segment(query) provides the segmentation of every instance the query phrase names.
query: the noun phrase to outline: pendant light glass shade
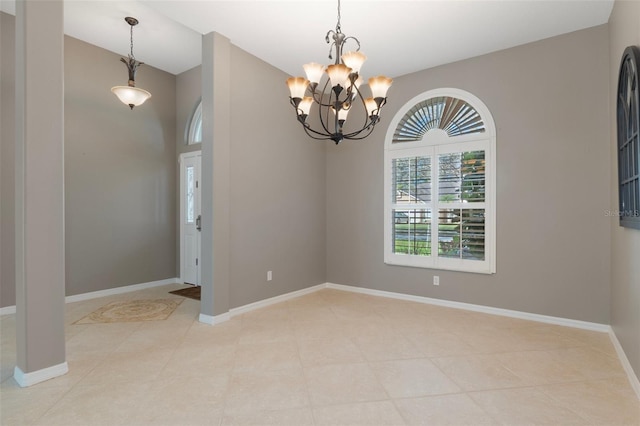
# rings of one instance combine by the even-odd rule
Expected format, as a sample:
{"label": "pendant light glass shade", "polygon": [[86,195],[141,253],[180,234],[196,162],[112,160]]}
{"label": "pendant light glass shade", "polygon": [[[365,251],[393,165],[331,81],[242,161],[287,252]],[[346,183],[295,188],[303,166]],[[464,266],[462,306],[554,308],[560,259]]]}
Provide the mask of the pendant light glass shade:
{"label": "pendant light glass shade", "polygon": [[333,64],[328,66],[326,71],[333,87],[340,86],[344,89],[348,88],[349,79],[352,69],[343,64]]}
{"label": "pendant light glass shade", "polygon": [[313,103],[313,98],[311,97],[304,97],[300,103],[298,107],[302,112],[304,114],[308,115],[310,111],[311,107]]}
{"label": "pendant light glass shade", "polygon": [[351,68],[353,73],[359,73],[361,69],[362,65],[363,65],[367,58],[364,54],[358,51],[354,52],[350,51],[342,55],[343,62],[347,67]]}
{"label": "pendant light glass shade", "polygon": [[310,81],[302,77],[289,77],[286,82],[290,90],[291,96],[293,98],[301,99],[304,98],[307,87]]}
{"label": "pendant light glass shade", "polygon": [[129,86],[116,86],[111,88],[111,90],[118,98],[121,102],[133,109],[133,107],[141,105],[152,96],[148,91],[143,89],[135,87]]}
{"label": "pendant light glass shade", "polygon": [[386,98],[386,94],[392,83],[392,79],[388,78],[384,76],[379,76],[377,77],[371,77],[369,80],[369,85],[372,95],[373,99],[382,99]]}
{"label": "pendant light glass shade", "polygon": [[366,99],[365,100],[365,106],[369,117],[377,116],[378,109],[378,105],[377,104],[373,98],[368,98]]}
{"label": "pendant light glass shade", "polygon": [[321,78],[324,73],[324,66],[320,64],[316,63],[310,63],[303,65],[303,70],[304,68],[308,80],[312,83],[319,83]]}

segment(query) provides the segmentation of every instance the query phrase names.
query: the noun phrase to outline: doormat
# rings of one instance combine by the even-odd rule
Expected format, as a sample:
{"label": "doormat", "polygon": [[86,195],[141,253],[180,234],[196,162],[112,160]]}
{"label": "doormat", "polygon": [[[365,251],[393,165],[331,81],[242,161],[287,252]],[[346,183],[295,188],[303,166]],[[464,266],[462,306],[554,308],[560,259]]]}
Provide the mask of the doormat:
{"label": "doormat", "polygon": [[193,286],[186,288],[169,292],[169,293],[197,300],[201,300],[201,287],[199,286]]}
{"label": "doormat", "polygon": [[135,300],[109,303],[74,323],[79,324],[112,323],[123,322],[156,321],[167,319],[182,302],[182,299],[159,299],[157,300]]}

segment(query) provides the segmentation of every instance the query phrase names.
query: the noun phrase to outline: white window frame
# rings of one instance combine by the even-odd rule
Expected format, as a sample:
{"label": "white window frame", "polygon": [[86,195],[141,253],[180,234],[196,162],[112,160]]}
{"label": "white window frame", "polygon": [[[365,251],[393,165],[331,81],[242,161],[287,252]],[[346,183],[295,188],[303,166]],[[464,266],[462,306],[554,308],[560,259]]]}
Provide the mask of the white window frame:
{"label": "white window frame", "polygon": [[[199,100],[191,116],[187,130],[186,139],[187,145],[192,145],[202,143],[202,104],[201,100]],[[199,133],[200,137],[196,137]]]}
{"label": "white window frame", "polygon": [[[442,88],[425,92],[408,101],[395,115],[388,128],[385,141],[384,168],[384,263],[405,266],[490,274],[496,271],[496,132],[493,118],[485,104],[477,97],[468,92],[453,88]],[[431,156],[431,186],[437,190],[438,168],[438,155],[453,152],[476,151],[485,150],[485,203],[472,203],[474,208],[485,209],[485,257],[483,261],[476,260],[447,258],[438,256],[438,210],[442,208],[471,207],[470,203],[439,202],[436,190],[432,192],[432,201],[428,206],[431,210],[432,232],[431,236],[432,254],[429,256],[394,253],[393,229],[394,219],[391,212],[399,206],[394,203],[392,165],[394,159],[419,156]],[[394,134],[399,123],[414,106],[426,100],[438,97],[449,97],[461,99],[473,107],[480,115],[485,125],[485,132],[450,137],[443,131],[438,129],[427,132],[421,140],[393,143]],[[407,205],[403,204],[402,209],[411,209]]]}

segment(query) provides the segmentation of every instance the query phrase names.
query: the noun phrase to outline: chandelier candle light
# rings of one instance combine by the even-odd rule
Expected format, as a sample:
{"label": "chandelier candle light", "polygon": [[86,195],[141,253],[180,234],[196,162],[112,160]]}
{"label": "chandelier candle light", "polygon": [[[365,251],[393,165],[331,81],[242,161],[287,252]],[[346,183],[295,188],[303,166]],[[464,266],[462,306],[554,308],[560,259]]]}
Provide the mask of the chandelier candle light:
{"label": "chandelier candle light", "polygon": [[136,60],[133,53],[133,27],[139,23],[138,19],[131,17],[126,17],[125,20],[130,26],[131,33],[130,42],[130,53],[127,59],[121,57],[121,61],[127,66],[129,77],[127,86],[116,86],[111,88],[111,90],[124,104],[129,106],[131,109],[142,104],[152,96],[147,90],[135,87],[135,75],[138,67],[144,63]]}
{"label": "chandelier candle light", "polygon": [[[372,132],[375,125],[379,122],[380,110],[386,102],[386,94],[393,80],[384,76],[372,77],[368,82],[372,97],[365,98],[360,89],[363,79],[360,75],[360,70],[367,57],[360,51],[360,42],[355,37],[347,36],[341,32],[340,0],[338,0],[338,12],[336,28],[326,34],[325,40],[330,46],[329,60],[334,58],[331,54],[335,53],[335,63],[326,67],[320,64],[312,63],[303,65],[307,77],[290,77],[286,82],[290,91],[290,102],[296,111],[298,120],[307,134],[314,139],[326,140],[331,139],[337,144],[344,139],[364,139]],[[342,130],[348,115],[355,103],[360,104],[364,122],[358,130]],[[322,129],[314,130],[307,120],[314,104],[317,105],[319,123]],[[357,44],[356,50],[342,53],[345,44],[349,39]],[[327,72],[323,85],[319,84]]]}

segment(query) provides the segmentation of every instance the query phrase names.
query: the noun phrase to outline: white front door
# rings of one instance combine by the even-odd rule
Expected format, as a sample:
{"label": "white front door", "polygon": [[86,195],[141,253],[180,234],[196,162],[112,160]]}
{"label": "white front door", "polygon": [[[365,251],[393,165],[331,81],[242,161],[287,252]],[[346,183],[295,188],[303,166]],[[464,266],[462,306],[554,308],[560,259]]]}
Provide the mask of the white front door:
{"label": "white front door", "polygon": [[201,244],[200,229],[201,219],[200,196],[201,151],[180,154],[180,219],[181,227],[180,231],[181,245],[181,276],[182,282],[200,286],[200,252]]}

